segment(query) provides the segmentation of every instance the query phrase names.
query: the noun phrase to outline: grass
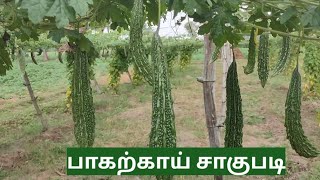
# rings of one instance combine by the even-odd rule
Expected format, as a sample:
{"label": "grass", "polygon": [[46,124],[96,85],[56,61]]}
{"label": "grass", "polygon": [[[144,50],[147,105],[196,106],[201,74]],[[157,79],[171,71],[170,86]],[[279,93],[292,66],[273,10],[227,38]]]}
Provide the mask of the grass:
{"label": "grass", "polygon": [[255,125],[260,124],[265,122],[265,117],[263,116],[258,115],[254,114],[251,115],[247,117],[249,118],[247,118],[245,123],[247,123],[249,125]]}
{"label": "grass", "polygon": [[[16,67],[4,77],[0,77],[0,161],[2,165],[0,171],[0,179],[21,179],[21,177],[28,177],[28,179],[74,179],[74,177],[59,176],[56,172],[65,173],[65,167],[66,147],[77,147],[73,134],[73,123],[71,113],[65,111],[65,94],[68,84],[68,80],[65,65],[53,60],[55,54],[49,53],[51,61],[45,62],[38,58],[38,66],[29,63],[27,68],[36,94],[39,98],[39,104],[46,118],[49,122],[50,129],[46,133],[41,133],[41,125],[35,114],[34,110],[22,81],[19,71]],[[317,159],[309,160],[299,157],[291,148],[286,138],[284,124],[284,104],[289,78],[285,76],[280,76],[270,79],[265,89],[261,88],[256,72],[250,75],[244,75],[242,67],[246,64],[246,60],[238,60],[238,70],[243,104],[244,126],[244,147],[278,146],[287,147],[288,165],[291,169],[288,175],[281,178],[306,179],[319,179],[320,171],[320,165]],[[97,61],[96,70],[96,77],[104,93],[100,94],[94,92],[94,103],[96,111],[96,132],[95,147],[146,147],[148,143],[149,132],[151,123],[151,88],[147,85],[135,86],[131,84],[120,84],[118,95],[106,87],[108,63],[102,59]],[[176,119],[177,141],[179,147],[208,147],[207,131],[204,114],[202,85],[196,81],[197,77],[201,76],[203,67],[202,60],[204,54],[200,50],[193,58],[192,64],[184,69],[174,68],[175,73],[171,79]],[[303,101],[302,113],[304,130],[313,144],[320,148],[318,123],[316,119],[316,111],[319,107],[320,101]],[[221,98],[221,87],[222,63],[218,60],[216,65],[217,69],[216,101],[217,113],[220,116]],[[176,179],[212,179],[212,176],[176,176]],[[257,177],[240,177],[226,176],[225,179],[257,179]],[[148,176],[141,176],[140,179],[153,179]],[[98,179],[101,177],[86,177],[86,179]],[[224,130],[221,132],[221,140],[223,141]],[[275,177],[259,177],[266,179],[272,179]],[[113,179],[120,179],[117,177],[109,177]]]}

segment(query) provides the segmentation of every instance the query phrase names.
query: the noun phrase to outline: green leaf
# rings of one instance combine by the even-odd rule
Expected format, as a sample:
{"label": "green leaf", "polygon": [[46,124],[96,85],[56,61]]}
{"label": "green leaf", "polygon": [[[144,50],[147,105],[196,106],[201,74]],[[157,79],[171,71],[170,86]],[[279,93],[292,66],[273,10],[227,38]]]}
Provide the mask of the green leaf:
{"label": "green leaf", "polygon": [[94,48],[94,46],[92,42],[87,38],[83,35],[82,35],[79,41],[79,45],[78,43],[79,46],[81,51],[83,51],[90,52],[91,48]]}
{"label": "green leaf", "polygon": [[87,15],[85,14],[88,12],[89,8],[88,4],[93,4],[93,0],[70,0],[69,3],[70,6],[74,8],[75,12],[81,16]]}
{"label": "green leaf", "polygon": [[[217,47],[222,47],[224,43],[228,41],[232,44],[238,44],[243,38],[243,36],[236,33],[235,29],[231,26],[237,26],[238,24],[238,19],[237,17],[232,15],[232,13],[228,12],[224,13],[221,13],[217,15],[211,20],[212,24],[210,32],[210,36]],[[225,25],[229,23],[229,26]]]}
{"label": "green leaf", "polygon": [[[83,3],[78,3],[78,6],[75,7],[75,2],[73,2],[78,0],[72,0],[69,2],[73,5],[72,7],[68,6],[67,1],[63,0],[23,0],[21,6],[23,9],[27,9],[28,11],[28,16],[31,21],[36,24],[40,23],[43,19],[45,16],[54,17],[55,17],[58,29],[64,27],[69,24],[69,20],[72,20],[71,21],[75,20],[75,11],[76,9],[78,13],[83,13],[83,11],[89,7],[85,7]],[[86,0],[86,2],[92,2],[92,0]],[[75,10],[72,8],[73,6]]]}
{"label": "green leaf", "polygon": [[[280,23],[280,21],[272,20],[270,23],[270,27],[274,30],[285,32],[286,32],[287,28],[286,26]],[[272,33],[272,36],[275,37],[278,35],[276,33]]]}
{"label": "green leaf", "polygon": [[[259,8],[255,10],[254,14],[252,14],[248,20],[248,21],[253,23],[254,24],[264,27],[268,27],[268,20],[269,18],[264,14],[262,9],[260,8]],[[264,31],[259,31],[259,35],[260,34]]]}
{"label": "green leaf", "polygon": [[48,37],[49,38],[50,38],[54,41],[58,43],[60,43],[61,39],[66,36],[65,31],[64,33],[64,29],[58,29],[60,30],[51,31],[49,32]]}
{"label": "green leaf", "polygon": [[27,41],[31,39],[38,40],[38,37],[39,35],[37,31],[36,26],[22,26],[21,23],[19,27],[17,27],[21,30],[19,31],[15,31],[15,36],[16,38],[21,40],[22,42]]}
{"label": "green leaf", "polygon": [[315,27],[320,25],[320,9],[318,6],[317,8],[313,7],[311,8],[306,12],[302,15],[301,20],[303,26],[311,25],[311,26]]}
{"label": "green leaf", "polygon": [[43,19],[43,17],[47,14],[49,7],[50,4],[52,4],[53,0],[23,0],[21,4],[21,8],[29,10],[28,11],[28,16],[31,21],[36,24],[41,22]]}
{"label": "green leaf", "polygon": [[57,30],[50,31],[48,35],[48,38],[50,38],[54,41],[58,43],[60,43],[61,39],[67,36],[70,37],[72,37],[74,39],[79,39],[81,38],[81,34],[76,30],[61,29],[57,29]]}
{"label": "green leaf", "polygon": [[212,27],[212,21],[211,21],[206,24],[204,24],[199,27],[198,34],[200,35],[204,35],[210,32],[210,30]]}
{"label": "green leaf", "polygon": [[239,8],[240,3],[241,5],[241,1],[239,0],[224,0],[223,3],[224,8],[227,8],[229,10],[237,11]]}
{"label": "green leaf", "polygon": [[174,10],[174,17],[176,17],[176,15],[184,9],[184,4],[183,0],[174,0],[172,5],[170,9],[169,7],[169,10]]}
{"label": "green leaf", "polygon": [[283,24],[287,22],[291,17],[295,16],[298,12],[295,7],[290,7],[286,9],[284,13],[280,16],[280,23]]}
{"label": "green leaf", "polygon": [[[208,3],[209,7],[212,7],[213,3],[212,4],[211,0],[207,0],[207,5]],[[215,3],[217,3],[216,0]]]}
{"label": "green leaf", "polygon": [[73,9],[69,7],[68,6],[65,0],[55,0],[51,7],[50,8],[46,15],[47,16],[55,17],[56,19],[57,27],[60,28],[64,27],[69,24],[69,20],[75,21],[75,14]]}
{"label": "green leaf", "polygon": [[185,5],[185,11],[186,11],[188,15],[193,15],[196,11],[197,13],[198,14],[203,14],[204,12],[207,8],[206,2],[205,2],[202,0],[188,0]]}
{"label": "green leaf", "polygon": [[[148,21],[153,23],[153,24],[157,25],[159,21],[158,6],[158,0],[149,0],[144,4],[146,4],[146,8]],[[163,15],[166,10],[166,5],[165,1],[161,1],[161,13],[159,14]]]}
{"label": "green leaf", "polygon": [[110,0],[106,0],[100,1],[102,0],[96,0],[98,1],[94,1],[93,7],[96,11],[95,15],[93,18],[99,23],[112,21],[112,23],[115,23],[120,26],[126,29],[128,29],[128,21],[130,14],[130,9],[131,11],[133,5],[133,1],[131,0],[130,1],[126,0],[119,0],[116,2]]}
{"label": "green leaf", "polygon": [[12,64],[8,51],[6,49],[5,43],[4,43],[1,38],[0,43],[0,76],[6,75],[7,70],[13,69],[12,68]]}
{"label": "green leaf", "polygon": [[172,10],[173,5],[174,1],[175,0],[168,0],[168,9],[171,10]]}

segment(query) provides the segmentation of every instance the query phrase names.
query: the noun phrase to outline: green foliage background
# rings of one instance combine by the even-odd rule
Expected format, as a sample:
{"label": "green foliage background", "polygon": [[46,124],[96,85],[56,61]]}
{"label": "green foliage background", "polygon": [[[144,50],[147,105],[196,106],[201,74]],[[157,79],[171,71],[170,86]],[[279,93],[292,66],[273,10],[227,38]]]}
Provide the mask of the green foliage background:
{"label": "green foliage background", "polygon": [[305,46],[305,54],[303,67],[306,82],[304,88],[305,93],[311,96],[320,96],[320,47],[320,43],[318,42],[307,42]]}

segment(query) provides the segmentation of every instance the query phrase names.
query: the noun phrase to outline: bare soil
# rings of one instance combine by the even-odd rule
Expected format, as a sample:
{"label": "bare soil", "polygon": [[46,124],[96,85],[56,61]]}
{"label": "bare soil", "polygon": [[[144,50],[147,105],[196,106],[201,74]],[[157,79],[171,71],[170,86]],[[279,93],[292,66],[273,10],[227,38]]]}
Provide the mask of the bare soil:
{"label": "bare soil", "polygon": [[[0,117],[1,131],[4,137],[0,141],[6,139],[13,139],[0,145],[0,169],[7,173],[7,179],[18,179],[22,177],[27,177],[31,179],[83,179],[83,177],[65,177],[65,153],[55,150],[76,146],[73,134],[73,121],[70,113],[64,113],[64,88],[59,92],[45,92],[39,93],[41,107],[48,110],[44,115],[49,119],[50,129],[43,133],[33,133],[41,128],[33,128],[31,134],[27,128],[30,124],[39,124],[36,118],[30,122],[23,120],[13,120],[7,121],[5,117]],[[239,61],[238,68],[239,78],[242,94],[244,120],[243,147],[287,147],[287,167],[288,175],[280,179],[299,179],[314,168],[312,164],[319,162],[319,158],[309,159],[298,156],[292,149],[286,137],[286,133],[284,125],[284,104],[289,82],[283,79],[280,84],[274,79],[270,79],[265,89],[261,88],[257,74],[247,76],[242,73],[242,66],[246,63]],[[147,147],[151,121],[151,102],[150,89],[142,87],[131,87],[128,75],[124,73],[121,77],[121,88],[118,95],[113,94],[108,90],[103,94],[95,94],[96,112],[96,134],[95,147]],[[203,105],[202,85],[195,80],[202,74],[202,63],[196,62],[185,70],[178,71],[172,79],[172,89],[176,119],[177,137],[177,143],[179,147],[208,147],[208,138]],[[303,101],[302,110],[302,122],[305,133],[316,147],[320,149],[320,129],[316,120],[316,112],[320,106],[320,100]],[[24,102],[28,100],[27,97],[21,99],[17,98],[4,100],[0,98],[0,110],[8,110],[7,107],[14,107],[20,110],[27,107]],[[217,63],[216,101],[217,113],[220,116],[221,102],[221,63]],[[102,88],[107,86],[108,76],[102,76],[96,79]],[[31,155],[35,152],[44,157],[52,158],[40,163]],[[177,179],[212,179],[212,177],[204,176],[195,177],[177,176]],[[249,176],[236,179],[279,179],[278,177],[263,177]],[[112,179],[151,179],[147,177],[111,177]],[[223,144],[224,134],[224,129],[221,133],[221,141]],[[139,101],[143,96],[147,101]],[[92,177],[88,179],[101,179],[99,177]],[[234,179],[236,177],[226,177],[226,179]],[[107,180],[109,177],[100,177]],[[25,115],[32,113],[28,111]]]}

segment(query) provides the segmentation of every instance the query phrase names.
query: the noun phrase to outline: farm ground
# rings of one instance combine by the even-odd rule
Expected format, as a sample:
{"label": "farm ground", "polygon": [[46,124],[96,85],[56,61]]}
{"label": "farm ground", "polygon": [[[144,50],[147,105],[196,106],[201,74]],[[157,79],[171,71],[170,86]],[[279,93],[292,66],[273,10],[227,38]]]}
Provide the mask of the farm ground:
{"label": "farm ground", "polygon": [[[64,175],[66,148],[77,146],[73,134],[73,122],[70,112],[66,112],[65,103],[65,94],[68,82],[65,66],[57,61],[39,62],[39,66],[30,63],[27,68],[38,100],[45,117],[49,122],[50,128],[46,133],[41,133],[41,126],[35,115],[34,110],[26,90],[22,83],[18,69],[9,72],[7,76],[0,78],[0,179],[155,179],[149,176],[131,177],[72,177]],[[252,75],[244,75],[242,68],[247,60],[239,59],[238,64],[238,70],[243,102],[244,125],[244,147],[261,147],[278,146],[287,147],[287,175],[280,177],[256,177],[252,176],[242,177],[226,176],[226,179],[320,179],[320,163],[319,158],[313,159],[306,159],[298,156],[291,148],[285,136],[284,119],[284,106],[290,78],[283,76],[270,79],[265,89],[261,88],[256,72]],[[97,63],[96,74],[97,79],[104,92],[103,94],[94,93],[94,101],[96,112],[96,134],[95,147],[147,147],[150,126],[151,110],[151,88],[146,85],[138,86],[133,86],[125,74],[122,78],[122,82],[118,94],[107,88],[107,63],[99,59]],[[208,141],[204,113],[202,90],[201,84],[197,83],[196,78],[202,74],[202,57],[201,52],[194,57],[191,65],[182,70],[176,68],[172,81],[177,133],[177,142],[179,147],[208,147]],[[306,134],[314,145],[320,150],[320,129],[316,120],[316,112],[320,107],[320,100],[304,100],[302,107],[303,126]],[[216,90],[218,114],[220,109],[221,99],[221,62],[217,61],[217,82]],[[212,176],[176,176],[175,179],[212,179]],[[51,60],[56,57],[52,54]],[[224,137],[222,132],[221,139]]]}

